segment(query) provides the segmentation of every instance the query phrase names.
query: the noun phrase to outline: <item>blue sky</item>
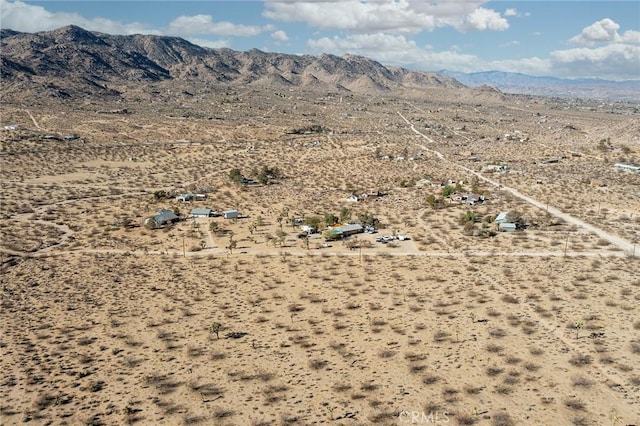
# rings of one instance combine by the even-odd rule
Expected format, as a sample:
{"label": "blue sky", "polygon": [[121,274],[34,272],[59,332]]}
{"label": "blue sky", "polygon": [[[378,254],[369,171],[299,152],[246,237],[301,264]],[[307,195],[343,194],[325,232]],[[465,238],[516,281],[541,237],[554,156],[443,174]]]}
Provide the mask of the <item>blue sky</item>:
{"label": "blue sky", "polygon": [[497,70],[571,78],[596,77],[616,80],[640,79],[640,1],[518,1],[446,0],[342,0],[191,1],[32,1],[0,0],[0,27],[28,32],[50,30],[73,23],[90,30],[114,34],[132,34],[137,33],[180,36],[194,43],[209,47],[227,47],[237,50],[256,48],[267,51],[301,54],[330,53],[340,55],[347,53],[367,56],[387,65],[397,65],[425,71],[449,70],[467,72]]}

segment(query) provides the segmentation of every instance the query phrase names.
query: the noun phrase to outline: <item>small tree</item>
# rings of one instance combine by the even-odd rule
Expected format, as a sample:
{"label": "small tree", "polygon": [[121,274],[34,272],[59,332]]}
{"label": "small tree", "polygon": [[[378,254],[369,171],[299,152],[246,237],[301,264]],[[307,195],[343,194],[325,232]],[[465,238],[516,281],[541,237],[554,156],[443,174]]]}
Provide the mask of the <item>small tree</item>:
{"label": "small tree", "polygon": [[430,194],[426,199],[428,205],[434,210],[440,208],[443,204],[443,199],[439,198],[432,194]]}
{"label": "small tree", "polygon": [[363,225],[368,226],[378,227],[379,223],[379,219],[374,216],[370,212],[366,212],[358,215],[358,219]]}
{"label": "small tree", "polygon": [[209,223],[209,230],[212,232],[217,232],[219,228],[219,226],[217,222],[213,221]]}
{"label": "small tree", "polygon": [[257,175],[257,180],[262,184],[268,184],[269,182],[269,178],[268,169],[264,166],[263,166]]}
{"label": "small tree", "polygon": [[340,222],[344,223],[349,221],[351,218],[351,210],[345,207],[343,207],[340,212]]}
{"label": "small tree", "polygon": [[159,201],[164,199],[167,198],[168,195],[166,191],[162,190],[159,190],[154,192],[154,197],[155,201]]}
{"label": "small tree", "polygon": [[219,339],[219,332],[221,328],[221,324],[217,322],[213,322],[210,327],[210,332],[216,334],[216,338]]}
{"label": "small tree", "polygon": [[450,185],[445,185],[447,186],[443,187],[441,193],[444,198],[448,197],[455,192],[455,188],[454,187]]}
{"label": "small tree", "polygon": [[276,238],[279,246],[283,246],[285,241],[285,238],[287,234],[281,229],[280,229],[276,231]]}
{"label": "small tree", "polygon": [[235,249],[237,246],[237,242],[232,238],[234,238],[234,234],[232,230],[230,233],[229,231],[229,242],[227,248],[227,250],[228,248],[231,255],[234,248]]}
{"label": "small tree", "polygon": [[237,184],[241,184],[245,178],[244,177],[241,172],[238,168],[233,168],[235,169],[231,169],[229,173],[229,177],[232,182]]}
{"label": "small tree", "polygon": [[304,220],[305,225],[306,225],[316,230],[320,229],[320,225],[322,222],[322,218],[318,216],[306,216]]}
{"label": "small tree", "polygon": [[576,332],[576,339],[580,338],[579,337],[579,332],[583,327],[583,323],[581,322],[576,322],[574,328],[575,326]]}
{"label": "small tree", "polygon": [[339,218],[334,215],[330,213],[324,215],[324,221],[327,226],[332,226],[338,223],[339,219]]}
{"label": "small tree", "polygon": [[475,212],[469,210],[465,213],[461,214],[459,221],[460,224],[464,225],[468,223],[473,223],[477,220],[477,216]]}

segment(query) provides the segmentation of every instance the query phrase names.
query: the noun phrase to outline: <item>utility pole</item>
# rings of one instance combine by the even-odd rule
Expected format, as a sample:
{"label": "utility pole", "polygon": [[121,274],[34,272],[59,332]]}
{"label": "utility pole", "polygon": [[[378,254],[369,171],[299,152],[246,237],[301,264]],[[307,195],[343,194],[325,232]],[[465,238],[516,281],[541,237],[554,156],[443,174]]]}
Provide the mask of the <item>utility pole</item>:
{"label": "utility pole", "polygon": [[184,236],[182,240],[183,244],[183,257],[186,257],[185,241],[185,240]]}
{"label": "utility pole", "polygon": [[567,253],[568,242],[569,238],[569,233],[567,233],[565,244],[564,253],[564,257],[566,257]]}

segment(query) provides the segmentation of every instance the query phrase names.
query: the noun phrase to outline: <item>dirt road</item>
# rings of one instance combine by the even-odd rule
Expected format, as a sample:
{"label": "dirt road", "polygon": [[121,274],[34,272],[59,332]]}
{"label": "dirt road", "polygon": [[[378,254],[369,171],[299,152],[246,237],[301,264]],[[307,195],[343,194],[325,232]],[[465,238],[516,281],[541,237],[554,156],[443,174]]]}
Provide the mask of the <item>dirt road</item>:
{"label": "dirt road", "polygon": [[[486,177],[480,173],[447,159],[443,154],[429,147],[420,144],[416,144],[422,149],[431,152],[440,159],[448,162],[454,165],[458,168],[472,174],[481,180],[490,184],[495,187],[511,194],[516,197],[521,199],[530,204],[548,212],[548,213],[561,219],[570,224],[574,225],[590,232],[607,241],[621,250],[630,255],[635,255],[635,244],[618,236],[612,234],[561,211],[558,209],[525,195],[513,188],[507,187],[493,180]],[[431,138],[417,130],[413,124],[398,111],[398,115],[409,125],[412,131],[433,144],[435,143]]]}

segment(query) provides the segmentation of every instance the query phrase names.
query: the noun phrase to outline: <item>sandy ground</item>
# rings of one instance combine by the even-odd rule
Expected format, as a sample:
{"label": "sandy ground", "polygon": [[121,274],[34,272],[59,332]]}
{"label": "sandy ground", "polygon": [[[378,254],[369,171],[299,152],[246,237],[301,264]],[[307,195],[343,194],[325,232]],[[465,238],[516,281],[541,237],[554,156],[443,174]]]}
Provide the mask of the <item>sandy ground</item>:
{"label": "sandy ground", "polygon": [[[133,103],[131,115],[96,118],[93,112],[64,105],[3,105],[3,124],[19,124],[22,130],[2,133],[0,251],[2,262],[0,424],[19,424],[342,424],[627,425],[640,423],[640,266],[635,248],[640,232],[640,176],[612,170],[614,161],[638,162],[638,112],[619,104],[610,111],[567,103],[462,91],[451,104],[451,94],[434,92],[429,98],[350,98],[338,104],[332,94],[302,94],[285,99],[272,93],[230,92],[217,99],[190,100],[216,119],[181,118],[171,105],[157,104],[153,111]],[[344,215],[346,222],[368,214],[379,221],[378,232],[328,244],[316,233],[306,246],[293,219]],[[194,207],[241,211],[239,220],[187,219],[154,231],[139,225],[163,207],[186,217]],[[437,209],[429,207],[428,196],[441,197],[441,180],[463,192],[474,190],[487,196],[485,204],[469,206],[447,197]],[[233,167],[252,178],[263,166],[277,167],[283,174],[266,185],[234,185],[228,178]],[[527,226],[517,233],[494,233],[493,217],[500,211],[520,212]],[[207,200],[188,203],[153,196],[156,191],[207,193]],[[345,200],[349,194],[376,190],[385,194],[353,203]],[[40,140],[42,133],[77,134],[75,141]],[[411,239],[380,245],[375,237],[402,233]],[[292,134],[293,130],[320,123],[331,132]],[[508,173],[484,173],[484,165],[508,164]],[[539,161],[562,153],[558,164]],[[476,219],[469,225],[460,220],[472,212]],[[469,162],[469,151],[481,160]]]}

